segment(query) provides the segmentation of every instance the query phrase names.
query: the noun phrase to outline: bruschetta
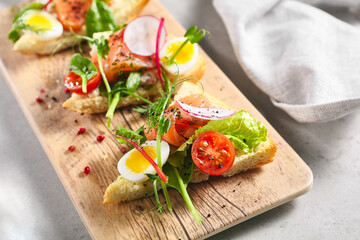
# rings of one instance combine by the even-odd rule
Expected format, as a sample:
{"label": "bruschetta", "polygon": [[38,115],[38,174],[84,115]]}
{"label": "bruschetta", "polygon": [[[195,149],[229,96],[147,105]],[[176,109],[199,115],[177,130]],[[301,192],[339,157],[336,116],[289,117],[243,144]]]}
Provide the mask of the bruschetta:
{"label": "bruschetta", "polygon": [[[184,182],[188,181],[195,183],[208,180],[210,175],[218,175],[229,177],[247,170],[260,167],[273,161],[277,149],[272,139],[268,136],[265,126],[244,110],[233,113],[227,116],[223,115],[220,120],[207,120],[203,117],[199,118],[201,110],[189,115],[191,108],[198,109],[203,108],[205,112],[214,109],[227,109],[231,111],[230,107],[207,93],[191,82],[184,82],[178,90],[175,96],[173,105],[166,110],[165,114],[171,121],[171,125],[166,133],[162,136],[162,140],[171,145],[173,149],[167,158],[167,162],[162,167],[164,174],[168,176],[168,182],[174,182],[174,177],[169,169],[178,167],[178,174],[184,178]],[[149,196],[154,194],[154,178],[148,177],[148,173],[156,173],[154,169],[151,171],[134,171],[129,159],[123,157],[119,162],[118,167],[120,174],[118,178],[108,186],[104,195],[104,204],[127,201]],[[145,128],[145,134],[149,142],[154,139],[154,131]],[[192,107],[183,110],[178,104],[188,103]],[[161,159],[164,163],[163,152],[167,152],[166,148],[161,147]],[[190,168],[190,172],[181,175],[182,168]],[[231,152],[230,145],[234,145],[235,152]],[[220,114],[220,110],[215,110],[214,116]],[[158,190],[165,185],[159,185],[160,180],[157,185]],[[127,171],[122,170],[121,166],[127,166]],[[134,177],[136,172],[140,178]],[[188,204],[191,211],[192,206]],[[189,167],[191,163],[194,167]],[[191,178],[186,180],[186,176]]]}
{"label": "bruschetta", "polygon": [[57,51],[61,51],[77,44],[81,40],[74,35],[83,36],[91,36],[95,32],[110,30],[114,30],[119,25],[125,24],[138,15],[149,0],[114,0],[110,1],[92,0],[51,0],[46,4],[34,2],[26,6],[18,11],[14,18],[12,29],[9,33],[9,39],[14,42],[13,50],[24,53],[31,54],[49,55]]}

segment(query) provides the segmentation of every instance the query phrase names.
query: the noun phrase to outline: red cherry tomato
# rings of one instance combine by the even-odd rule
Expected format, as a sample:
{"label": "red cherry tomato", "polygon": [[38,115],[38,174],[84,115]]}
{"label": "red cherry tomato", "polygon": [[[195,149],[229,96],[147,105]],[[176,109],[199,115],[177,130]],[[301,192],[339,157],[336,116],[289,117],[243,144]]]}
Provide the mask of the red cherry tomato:
{"label": "red cherry tomato", "polygon": [[228,171],[232,166],[234,162],[235,156],[235,149],[231,141],[223,135],[217,132],[213,131],[208,131],[201,134],[194,142],[191,150],[191,154],[193,161],[198,168],[205,173],[211,175],[221,175]]}
{"label": "red cherry tomato", "polygon": [[101,76],[100,72],[97,74],[87,82],[87,93],[83,93],[82,88],[82,80],[80,76],[72,72],[70,72],[65,76],[64,80],[64,84],[65,86],[70,92],[83,95],[83,94],[87,94],[90,93],[96,89],[100,84],[101,80]]}

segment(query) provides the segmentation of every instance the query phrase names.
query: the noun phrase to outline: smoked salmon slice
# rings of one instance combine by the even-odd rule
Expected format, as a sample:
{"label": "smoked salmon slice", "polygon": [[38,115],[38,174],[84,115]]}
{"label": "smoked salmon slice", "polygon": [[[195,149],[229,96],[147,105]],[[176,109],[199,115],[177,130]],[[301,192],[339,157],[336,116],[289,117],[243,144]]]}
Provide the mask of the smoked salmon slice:
{"label": "smoked salmon slice", "polygon": [[[110,51],[106,59],[102,60],[105,75],[106,75],[108,82],[112,82],[116,81],[119,75],[123,72],[129,72],[143,70],[148,70],[156,67],[155,56],[141,56],[131,53],[129,49],[123,41],[123,36],[124,28],[111,35],[108,39],[108,43]],[[97,53],[93,52],[91,57],[93,62],[96,63],[98,62]]]}
{"label": "smoked salmon slice", "polygon": [[91,6],[92,0],[55,0],[54,2],[59,21],[61,22],[65,30],[71,31],[69,30],[71,29],[76,32],[80,30],[85,23],[85,19],[87,11],[88,11]]}
{"label": "smoked salmon slice", "polygon": [[[196,129],[200,127],[205,125],[209,120],[201,119],[194,117],[183,111],[179,107],[176,103],[165,110],[164,115],[171,120],[171,125],[169,131],[161,138],[165,141],[174,146],[179,146],[195,133]],[[194,94],[180,99],[179,101],[196,107],[200,107],[204,108],[209,107],[213,107],[208,99],[202,94]],[[145,126],[145,134],[148,140],[152,140],[156,139],[156,132],[154,129],[150,129],[148,132]]]}

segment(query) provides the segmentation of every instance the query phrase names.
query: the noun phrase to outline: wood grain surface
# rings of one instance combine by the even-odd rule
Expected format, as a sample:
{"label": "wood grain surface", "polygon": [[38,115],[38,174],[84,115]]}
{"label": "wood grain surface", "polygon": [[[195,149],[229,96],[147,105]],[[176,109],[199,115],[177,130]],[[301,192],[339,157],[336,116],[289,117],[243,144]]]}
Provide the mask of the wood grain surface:
{"label": "wood grain surface", "polygon": [[[174,209],[172,212],[167,211],[160,216],[150,213],[140,215],[139,211],[150,209],[156,204],[153,196],[125,203],[103,205],[103,195],[107,186],[116,179],[119,174],[116,167],[118,161],[122,155],[120,146],[112,135],[119,124],[134,130],[144,123],[144,118],[128,109],[117,110],[111,128],[107,129],[104,114],[96,115],[81,115],[62,108],[62,102],[69,97],[63,90],[63,78],[66,73],[72,53],[71,49],[51,57],[21,54],[12,51],[12,44],[6,37],[11,25],[12,14],[10,8],[0,12],[1,21],[0,50],[0,68],[43,147],[83,221],[93,239],[195,239],[207,237],[292,199],[308,191],[312,184],[312,172],[302,160],[203,51],[200,52],[206,56],[207,70],[202,80],[206,90],[236,109],[246,109],[256,118],[264,123],[268,129],[270,137],[274,140],[278,148],[274,162],[261,168],[249,171],[230,178],[211,177],[209,181],[189,185],[188,190],[196,208],[204,220],[201,226],[196,223],[181,197],[175,190],[169,189]],[[164,18],[167,31],[178,36],[183,35],[184,30],[158,1],[151,0],[144,10],[144,14],[152,14]],[[101,134],[107,137],[102,143],[96,142],[96,137]],[[87,129],[85,134],[77,136],[77,131],[81,126]],[[82,174],[85,166],[90,166],[92,172],[88,175]],[[40,104],[35,101],[36,96],[44,97],[44,102]],[[71,144],[78,148],[73,152],[66,151]],[[33,164],[37,164],[36,159],[32,159]],[[45,93],[41,93],[41,89],[45,89]],[[161,195],[161,202],[165,201]]]}

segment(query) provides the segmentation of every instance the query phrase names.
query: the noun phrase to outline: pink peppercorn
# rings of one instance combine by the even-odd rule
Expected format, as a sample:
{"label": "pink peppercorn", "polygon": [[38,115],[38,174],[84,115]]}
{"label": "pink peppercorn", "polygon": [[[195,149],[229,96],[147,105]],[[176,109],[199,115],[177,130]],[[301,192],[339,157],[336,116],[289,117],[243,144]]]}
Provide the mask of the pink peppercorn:
{"label": "pink peppercorn", "polygon": [[36,102],[41,103],[43,102],[43,99],[39,97],[36,97]]}
{"label": "pink peppercorn", "polygon": [[97,136],[97,140],[98,142],[102,142],[105,138],[106,137],[102,135],[98,135],[100,136]]}
{"label": "pink peppercorn", "polygon": [[90,173],[90,167],[88,166],[87,165],[84,169],[83,173],[86,174],[86,175]]}
{"label": "pink peppercorn", "polygon": [[80,128],[77,133],[77,135],[83,134],[86,130],[85,128]]}
{"label": "pink peppercorn", "polygon": [[68,150],[71,152],[75,150],[76,148],[76,147],[72,145],[70,146],[69,146]]}

